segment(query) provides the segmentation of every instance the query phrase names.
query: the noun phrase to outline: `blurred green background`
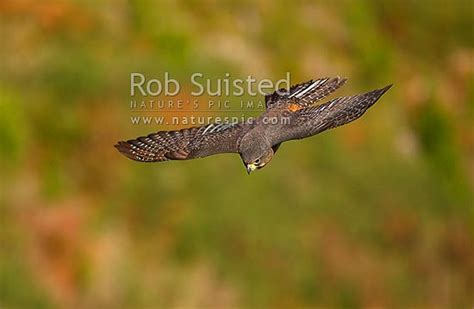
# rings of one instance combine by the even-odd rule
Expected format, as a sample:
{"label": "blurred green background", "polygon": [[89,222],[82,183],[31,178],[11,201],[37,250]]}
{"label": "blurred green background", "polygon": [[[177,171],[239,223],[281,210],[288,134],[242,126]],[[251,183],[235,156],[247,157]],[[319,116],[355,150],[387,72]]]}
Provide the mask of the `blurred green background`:
{"label": "blurred green background", "polygon": [[[474,163],[473,2],[469,0],[447,1],[284,1],[124,1],[13,0],[0,2],[1,63],[0,76],[0,212],[0,308],[185,308],[409,307],[469,308],[474,304],[474,216],[473,203]],[[284,144],[269,166],[248,177],[237,155],[223,155],[205,159],[149,165],[126,160],[111,146],[117,141],[163,129],[163,127],[130,124],[130,72],[141,72],[159,78],[165,70],[183,86],[183,96],[190,92],[189,76],[196,71],[218,79],[228,72],[234,77],[252,76],[277,80],[290,71],[293,83],[319,77],[341,75],[350,81],[337,95],[358,94],[393,82],[394,86],[361,120],[311,139]]]}

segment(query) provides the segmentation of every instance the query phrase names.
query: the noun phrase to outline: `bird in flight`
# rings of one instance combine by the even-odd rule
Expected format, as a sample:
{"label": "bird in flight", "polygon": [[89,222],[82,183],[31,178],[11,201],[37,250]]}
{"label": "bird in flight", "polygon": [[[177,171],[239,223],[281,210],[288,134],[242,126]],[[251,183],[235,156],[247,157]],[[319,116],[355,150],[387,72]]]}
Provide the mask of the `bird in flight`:
{"label": "bird in flight", "polygon": [[281,89],[265,96],[266,110],[258,117],[250,121],[234,123],[212,123],[207,125],[172,131],[161,131],[126,141],[120,141],[115,146],[122,154],[133,160],[143,162],[158,162],[172,160],[185,160],[204,157],[221,153],[239,153],[248,173],[267,165],[283,142],[313,136],[329,129],[344,125],[361,117],[391,86],[352,96],[335,98],[324,104],[314,105],[346,83],[346,78],[335,77],[312,80],[292,86],[289,90]]}

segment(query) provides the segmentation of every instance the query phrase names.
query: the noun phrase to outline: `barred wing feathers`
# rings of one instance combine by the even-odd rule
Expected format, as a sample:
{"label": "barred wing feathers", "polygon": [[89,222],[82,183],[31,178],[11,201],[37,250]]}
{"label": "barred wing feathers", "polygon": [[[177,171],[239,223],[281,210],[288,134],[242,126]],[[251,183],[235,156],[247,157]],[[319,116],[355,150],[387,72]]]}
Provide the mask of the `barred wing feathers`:
{"label": "barred wing feathers", "polygon": [[363,94],[346,97],[342,97],[334,99],[324,104],[309,107],[299,110],[292,114],[291,122],[288,129],[285,133],[280,135],[275,143],[282,142],[286,140],[299,139],[311,136],[336,127],[344,125],[361,117],[392,85]]}
{"label": "barred wing feathers", "polygon": [[323,78],[309,81],[292,86],[286,94],[284,88],[271,94],[266,95],[265,98],[267,109],[281,100],[293,100],[302,107],[306,107],[319,101],[331,94],[345,83],[347,79],[338,77],[333,78]]}
{"label": "barred wing feathers", "polygon": [[115,146],[122,154],[135,161],[148,162],[155,162],[171,160],[183,160],[204,157],[220,153],[234,153],[238,152],[238,143],[244,127],[239,123],[218,123],[198,127],[194,127],[173,131],[161,131],[126,141],[120,141]]}

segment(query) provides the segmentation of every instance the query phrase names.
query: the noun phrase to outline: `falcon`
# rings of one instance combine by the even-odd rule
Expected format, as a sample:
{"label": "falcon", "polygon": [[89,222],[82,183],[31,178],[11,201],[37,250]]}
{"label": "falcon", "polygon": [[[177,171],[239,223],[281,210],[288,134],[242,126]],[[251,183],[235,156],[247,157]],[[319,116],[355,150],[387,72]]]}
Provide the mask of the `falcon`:
{"label": "falcon", "polygon": [[158,162],[172,160],[185,160],[205,157],[222,153],[238,153],[242,160],[248,173],[264,167],[270,162],[277,150],[283,142],[309,137],[356,120],[364,114],[392,85],[361,94],[333,99],[324,104],[314,105],[319,101],[331,94],[346,82],[345,78],[336,77],[312,80],[292,86],[289,90],[280,89],[270,94],[265,95],[266,110],[258,117],[250,121],[231,123],[213,123],[201,126],[172,131],[161,131],[126,141],[120,141],[115,146],[120,153],[133,160],[143,162]]}

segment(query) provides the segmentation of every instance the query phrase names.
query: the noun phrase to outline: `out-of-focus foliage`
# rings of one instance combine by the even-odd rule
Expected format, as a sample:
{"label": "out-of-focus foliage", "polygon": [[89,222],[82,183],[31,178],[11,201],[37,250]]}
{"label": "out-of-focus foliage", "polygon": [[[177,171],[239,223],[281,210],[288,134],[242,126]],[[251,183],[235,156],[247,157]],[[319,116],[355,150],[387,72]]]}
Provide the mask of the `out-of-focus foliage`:
{"label": "out-of-focus foliage", "polygon": [[[204,308],[329,306],[334,307],[385,307],[428,306],[462,308],[472,307],[474,286],[474,227],[473,208],[474,161],[473,4],[470,0],[442,1],[332,1],[293,3],[289,1],[124,1],[9,0],[0,2],[0,164],[1,249],[0,254],[0,308],[84,307],[89,308]],[[393,88],[361,120],[313,139],[285,144],[267,168],[247,176],[238,156],[229,155],[199,160],[150,165],[134,163],[119,155],[112,146],[116,141],[164,128],[130,124],[129,73],[138,71],[159,78],[166,70],[184,85],[183,95],[190,91],[189,76],[196,71],[217,79],[229,71],[235,77],[250,75],[278,80],[289,70],[294,83],[321,76],[343,75],[351,79],[341,94],[362,92],[393,83]]]}

